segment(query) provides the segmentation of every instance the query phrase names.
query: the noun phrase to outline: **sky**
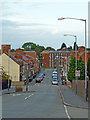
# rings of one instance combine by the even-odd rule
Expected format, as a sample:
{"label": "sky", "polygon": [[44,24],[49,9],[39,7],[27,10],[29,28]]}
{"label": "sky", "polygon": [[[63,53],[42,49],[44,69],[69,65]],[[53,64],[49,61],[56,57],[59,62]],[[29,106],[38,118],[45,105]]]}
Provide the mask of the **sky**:
{"label": "sky", "polygon": [[[87,23],[88,21],[88,0],[75,0],[77,1],[71,0],[26,0],[2,0],[0,3],[0,11],[2,10],[2,14],[0,13],[0,26],[2,26],[2,28],[0,30],[0,39],[2,43],[0,44],[11,44],[12,49],[21,48],[24,43],[27,42],[32,42],[42,46],[46,47],[50,46],[56,49],[60,48],[62,43],[64,42],[68,46],[73,46],[74,41],[75,43],[75,38],[70,36],[64,36],[64,34],[69,34],[78,36],[77,37],[77,42],[78,46],[83,46],[85,42],[84,41],[84,29],[85,29],[84,25],[85,25],[83,21],[67,19],[61,21],[57,18],[63,17],[78,18],[83,19],[87,19]],[[87,27],[88,29],[88,24]]]}

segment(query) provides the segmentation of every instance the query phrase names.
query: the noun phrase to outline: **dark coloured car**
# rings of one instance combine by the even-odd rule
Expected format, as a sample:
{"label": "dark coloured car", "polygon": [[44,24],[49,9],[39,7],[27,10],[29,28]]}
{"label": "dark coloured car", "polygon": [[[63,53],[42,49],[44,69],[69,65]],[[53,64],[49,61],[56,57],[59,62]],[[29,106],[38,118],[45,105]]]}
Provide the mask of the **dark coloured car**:
{"label": "dark coloured car", "polygon": [[36,76],[36,75],[35,73],[33,76],[33,80]]}

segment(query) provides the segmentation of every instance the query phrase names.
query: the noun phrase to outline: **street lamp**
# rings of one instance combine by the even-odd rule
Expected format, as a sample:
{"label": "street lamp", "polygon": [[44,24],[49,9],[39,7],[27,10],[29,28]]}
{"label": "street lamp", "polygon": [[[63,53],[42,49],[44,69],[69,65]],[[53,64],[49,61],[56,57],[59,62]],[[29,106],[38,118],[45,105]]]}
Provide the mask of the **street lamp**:
{"label": "street lamp", "polygon": [[60,17],[62,18],[58,18],[58,20],[71,19],[75,20],[84,21],[85,23],[85,99],[87,102],[87,53],[86,52],[87,42],[86,29],[86,19],[81,19],[68,17]]}
{"label": "street lamp", "polygon": [[9,80],[10,68],[10,50],[9,48],[8,55],[8,92],[9,90]]}
{"label": "street lamp", "polygon": [[[77,36],[75,35],[68,34],[64,34],[64,36],[71,36],[75,38],[76,45],[75,46],[76,58],[75,59],[76,63],[76,67],[75,70],[77,70]],[[76,77],[76,95],[77,93],[77,75]]]}

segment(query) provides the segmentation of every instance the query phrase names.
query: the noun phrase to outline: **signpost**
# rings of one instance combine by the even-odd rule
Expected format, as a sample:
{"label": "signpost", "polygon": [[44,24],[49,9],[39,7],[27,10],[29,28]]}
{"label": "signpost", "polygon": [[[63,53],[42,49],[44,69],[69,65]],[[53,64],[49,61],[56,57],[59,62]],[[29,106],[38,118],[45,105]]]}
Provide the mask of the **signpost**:
{"label": "signpost", "polygon": [[75,75],[76,77],[80,77],[80,70],[75,70]]}
{"label": "signpost", "polygon": [[80,70],[75,70],[76,82],[76,95],[77,93],[78,89],[77,91],[78,85],[78,77],[80,77]]}

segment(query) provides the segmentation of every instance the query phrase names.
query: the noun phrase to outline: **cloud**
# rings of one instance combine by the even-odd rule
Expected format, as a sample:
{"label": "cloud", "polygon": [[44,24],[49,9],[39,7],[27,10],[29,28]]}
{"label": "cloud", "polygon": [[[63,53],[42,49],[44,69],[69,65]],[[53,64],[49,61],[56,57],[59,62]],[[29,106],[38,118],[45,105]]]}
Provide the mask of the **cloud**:
{"label": "cloud", "polygon": [[54,30],[50,33],[55,34],[61,33],[60,32],[60,31],[56,29],[57,30]]}
{"label": "cloud", "polygon": [[26,22],[22,23],[9,20],[1,20],[3,21],[0,20],[2,23],[2,27],[7,28],[12,28],[16,29],[14,28],[19,29],[25,30],[23,29],[27,30],[25,29],[31,29],[44,28],[49,26],[47,24],[33,23],[24,23]]}
{"label": "cloud", "polygon": [[[66,2],[66,0],[1,0],[1,2],[19,2],[17,1],[22,2]],[[67,0],[67,2],[88,2],[88,0],[72,0],[74,1],[70,0]]]}
{"label": "cloud", "polygon": [[12,21],[6,20],[2,20],[2,26],[7,26],[5,27],[10,26],[16,26],[17,24],[17,23]]}

